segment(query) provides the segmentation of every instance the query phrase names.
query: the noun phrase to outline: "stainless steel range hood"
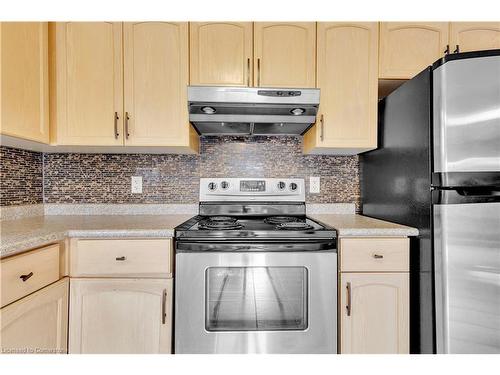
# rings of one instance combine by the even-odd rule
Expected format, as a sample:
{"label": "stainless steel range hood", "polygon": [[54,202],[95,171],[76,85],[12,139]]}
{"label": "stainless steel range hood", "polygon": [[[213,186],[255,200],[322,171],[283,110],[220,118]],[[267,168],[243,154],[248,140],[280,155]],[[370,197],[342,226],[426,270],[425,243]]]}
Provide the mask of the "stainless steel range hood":
{"label": "stainless steel range hood", "polygon": [[233,134],[246,135],[303,135],[315,121],[320,99],[320,89],[253,88],[245,87],[222,87],[188,86],[188,97],[189,119],[200,135],[229,135]]}

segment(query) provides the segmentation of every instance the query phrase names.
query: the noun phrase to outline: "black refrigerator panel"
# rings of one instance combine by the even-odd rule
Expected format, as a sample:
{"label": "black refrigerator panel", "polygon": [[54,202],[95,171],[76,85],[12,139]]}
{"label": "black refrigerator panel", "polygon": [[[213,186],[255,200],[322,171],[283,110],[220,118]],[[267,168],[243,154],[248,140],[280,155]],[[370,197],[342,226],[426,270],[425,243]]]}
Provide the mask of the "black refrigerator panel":
{"label": "black refrigerator panel", "polygon": [[402,85],[379,103],[378,149],[362,154],[360,158],[362,211],[364,215],[418,228],[419,236],[410,240],[410,352],[415,353],[434,353],[433,262],[431,231],[431,155],[432,73],[430,67],[411,80]]}

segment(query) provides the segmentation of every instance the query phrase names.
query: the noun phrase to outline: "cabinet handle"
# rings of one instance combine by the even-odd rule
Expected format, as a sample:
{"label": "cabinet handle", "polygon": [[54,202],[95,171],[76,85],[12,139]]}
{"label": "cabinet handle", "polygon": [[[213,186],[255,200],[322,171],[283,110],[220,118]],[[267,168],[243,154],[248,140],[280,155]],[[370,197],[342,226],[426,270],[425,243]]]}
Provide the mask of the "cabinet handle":
{"label": "cabinet handle", "polygon": [[454,51],[452,52],[455,53],[459,53],[460,52],[459,47],[459,45],[456,45],[456,47]]}
{"label": "cabinet handle", "polygon": [[119,119],[118,112],[115,112],[114,123],[114,127],[115,139],[118,139],[119,135],[118,128],[118,121]]}
{"label": "cabinet handle", "polygon": [[346,287],[346,295],[347,299],[346,308],[347,316],[351,316],[352,309],[351,306],[351,283],[349,282],[347,282]]}
{"label": "cabinet handle", "polygon": [[166,308],[167,294],[167,290],[165,289],[163,290],[162,299],[162,313],[161,311],[162,317],[162,324],[165,324],[166,322]]}
{"label": "cabinet handle", "polygon": [[320,140],[323,141],[324,139],[324,116],[325,115],[321,114],[320,119]]}
{"label": "cabinet handle", "polygon": [[128,139],[130,135],[129,132],[129,118],[130,120],[129,113],[127,112],[125,112],[125,129],[126,139]]}
{"label": "cabinet handle", "polygon": [[444,54],[446,55],[450,53],[450,48],[449,43],[446,47],[445,51],[444,49]]}
{"label": "cabinet handle", "polygon": [[257,78],[257,86],[260,87],[260,64],[261,66],[260,58],[258,58],[257,61],[257,73],[258,71]]}
{"label": "cabinet handle", "polygon": [[30,273],[23,275],[20,276],[20,279],[24,282],[25,282],[30,278],[33,276],[33,272],[30,272]]}
{"label": "cabinet handle", "polygon": [[383,259],[384,257],[383,255],[377,254],[373,254],[373,258],[378,259]]}
{"label": "cabinet handle", "polygon": [[250,87],[250,58],[247,58],[247,86]]}
{"label": "cabinet handle", "polygon": [[115,261],[125,261],[126,259],[126,257],[125,256],[122,256],[114,258],[117,260]]}

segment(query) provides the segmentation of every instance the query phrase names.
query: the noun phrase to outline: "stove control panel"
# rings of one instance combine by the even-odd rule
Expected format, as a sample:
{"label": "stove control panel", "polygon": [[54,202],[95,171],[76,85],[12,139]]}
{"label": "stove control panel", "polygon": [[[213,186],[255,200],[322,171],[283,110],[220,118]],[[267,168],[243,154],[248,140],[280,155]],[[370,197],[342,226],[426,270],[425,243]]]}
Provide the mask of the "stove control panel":
{"label": "stove control panel", "polygon": [[296,178],[202,178],[200,181],[200,202],[213,201],[248,201],[271,202],[287,201],[292,202],[305,202],[305,186],[304,179]]}

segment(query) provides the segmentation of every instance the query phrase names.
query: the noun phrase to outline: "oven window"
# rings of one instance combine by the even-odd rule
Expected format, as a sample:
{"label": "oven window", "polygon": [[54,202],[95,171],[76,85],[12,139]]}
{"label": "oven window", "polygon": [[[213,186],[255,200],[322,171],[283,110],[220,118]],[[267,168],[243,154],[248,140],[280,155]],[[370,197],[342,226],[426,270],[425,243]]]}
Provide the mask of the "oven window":
{"label": "oven window", "polygon": [[206,300],[205,323],[206,331],[256,331],[307,330],[308,272],[305,267],[214,267],[206,269]]}

